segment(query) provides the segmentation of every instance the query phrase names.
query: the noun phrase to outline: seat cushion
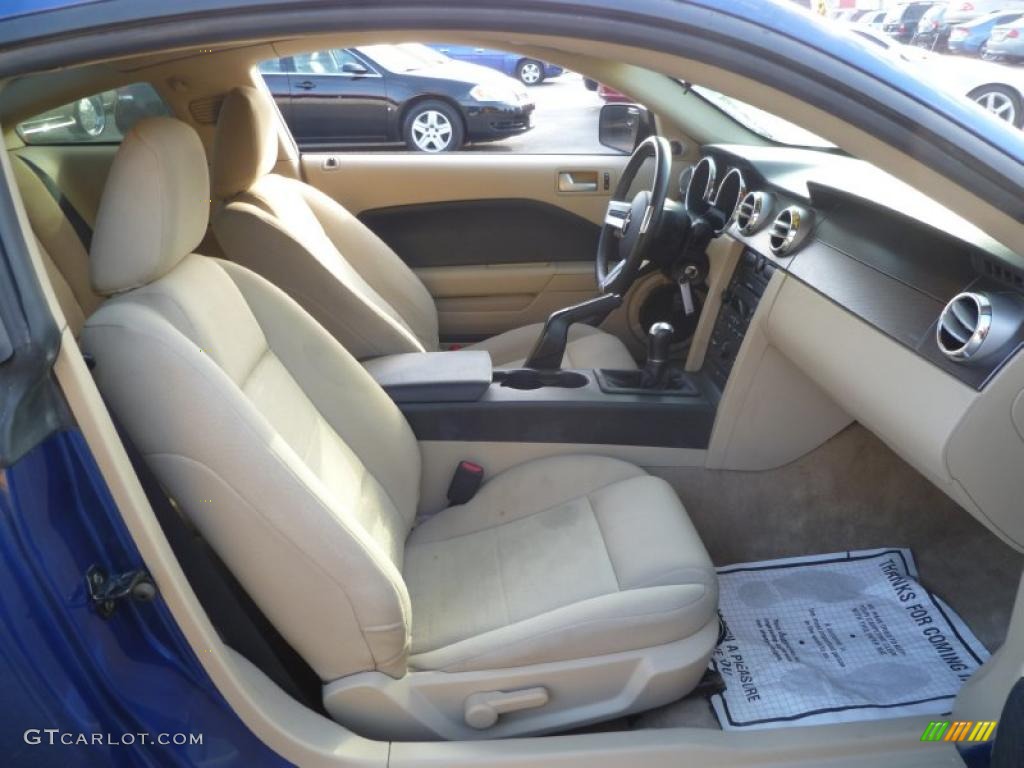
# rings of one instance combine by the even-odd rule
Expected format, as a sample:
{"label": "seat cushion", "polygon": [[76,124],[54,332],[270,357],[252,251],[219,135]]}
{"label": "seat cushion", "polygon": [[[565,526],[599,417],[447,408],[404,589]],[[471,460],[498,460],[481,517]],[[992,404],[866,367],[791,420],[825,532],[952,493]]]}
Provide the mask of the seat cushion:
{"label": "seat cushion", "polygon": [[[637,364],[621,340],[614,336],[591,326],[577,324],[570,328],[567,347],[562,367],[570,369],[598,369],[629,370],[637,368]],[[517,368],[522,366],[543,330],[543,324],[538,323],[519,328],[500,334],[468,347],[468,349],[489,351],[493,365],[499,368]]]}
{"label": "seat cushion", "polygon": [[406,544],[404,572],[412,603],[412,669],[462,671],[518,667],[653,647],[689,637],[714,619],[717,606],[717,580],[710,558],[680,502],[668,484],[627,463],[603,457],[567,456],[540,459],[515,467],[488,481],[470,503],[448,508],[415,528]]}

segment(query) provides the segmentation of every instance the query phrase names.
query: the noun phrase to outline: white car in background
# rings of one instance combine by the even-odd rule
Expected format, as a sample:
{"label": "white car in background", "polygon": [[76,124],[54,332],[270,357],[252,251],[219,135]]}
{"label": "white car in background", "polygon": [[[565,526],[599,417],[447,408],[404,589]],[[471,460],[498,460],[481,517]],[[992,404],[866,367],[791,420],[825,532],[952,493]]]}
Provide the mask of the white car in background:
{"label": "white car in background", "polygon": [[988,111],[1019,128],[1024,128],[1024,73],[1009,66],[987,61],[959,58],[953,59],[932,53],[920,48],[899,43],[880,31],[857,26],[851,29],[854,35],[869,44],[881,47],[926,78],[939,83],[946,89],[954,89],[977,103]]}

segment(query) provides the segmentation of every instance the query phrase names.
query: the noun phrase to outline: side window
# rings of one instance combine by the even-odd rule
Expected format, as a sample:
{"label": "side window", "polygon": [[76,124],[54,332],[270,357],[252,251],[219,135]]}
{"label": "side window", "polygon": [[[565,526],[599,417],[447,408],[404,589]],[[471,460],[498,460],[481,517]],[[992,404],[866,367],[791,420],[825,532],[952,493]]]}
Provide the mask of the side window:
{"label": "side window", "polygon": [[[630,97],[553,63],[514,52],[434,41],[419,41],[310,52],[291,57],[291,66],[284,69],[300,76],[289,79],[268,76],[282,72],[280,61],[266,62],[259,67],[300,150],[308,152],[489,152],[527,154],[621,154],[600,142],[598,118],[607,103],[633,103]],[[322,75],[343,75],[318,80]]]}
{"label": "side window", "polygon": [[341,68],[332,51],[319,51],[313,53],[297,55],[293,59],[295,72],[301,74],[321,75],[328,74],[337,74],[341,72]]}
{"label": "side window", "polygon": [[28,145],[57,144],[90,144],[119,143],[135,123],[144,117],[172,115],[170,109],[149,83],[137,83],[84,97],[26,120],[15,127],[19,137]]}
{"label": "side window", "polygon": [[259,72],[262,74],[286,74],[287,72],[282,59],[273,59],[263,62],[259,66]]}

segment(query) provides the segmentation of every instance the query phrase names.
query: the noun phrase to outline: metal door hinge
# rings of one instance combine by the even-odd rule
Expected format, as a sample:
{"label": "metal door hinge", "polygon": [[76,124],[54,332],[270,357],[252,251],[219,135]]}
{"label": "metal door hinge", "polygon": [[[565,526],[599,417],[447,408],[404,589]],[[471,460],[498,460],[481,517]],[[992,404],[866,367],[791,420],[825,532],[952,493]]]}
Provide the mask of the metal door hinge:
{"label": "metal door hinge", "polygon": [[140,602],[149,602],[157,595],[157,588],[149,574],[143,570],[135,570],[109,576],[101,566],[93,565],[86,572],[87,591],[92,604],[101,617],[109,618],[113,613],[119,600],[127,598]]}

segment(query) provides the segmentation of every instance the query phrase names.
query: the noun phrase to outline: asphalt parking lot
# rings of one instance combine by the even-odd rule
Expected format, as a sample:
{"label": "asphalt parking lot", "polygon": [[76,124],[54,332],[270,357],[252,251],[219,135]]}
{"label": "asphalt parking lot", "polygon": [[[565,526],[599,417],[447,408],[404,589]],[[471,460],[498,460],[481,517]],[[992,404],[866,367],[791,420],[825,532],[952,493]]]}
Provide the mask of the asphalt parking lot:
{"label": "asphalt parking lot", "polygon": [[559,77],[530,88],[529,92],[537,105],[532,119],[534,127],[526,133],[497,142],[477,144],[466,147],[466,151],[475,151],[544,154],[566,153],[577,154],[610,153],[614,151],[598,144],[598,117],[603,102],[596,93],[586,89],[581,76],[574,73],[565,73]]}

